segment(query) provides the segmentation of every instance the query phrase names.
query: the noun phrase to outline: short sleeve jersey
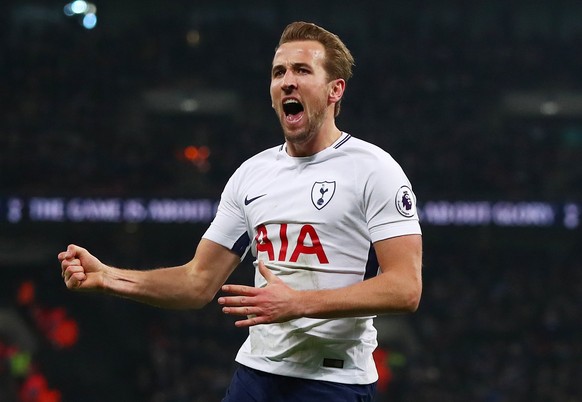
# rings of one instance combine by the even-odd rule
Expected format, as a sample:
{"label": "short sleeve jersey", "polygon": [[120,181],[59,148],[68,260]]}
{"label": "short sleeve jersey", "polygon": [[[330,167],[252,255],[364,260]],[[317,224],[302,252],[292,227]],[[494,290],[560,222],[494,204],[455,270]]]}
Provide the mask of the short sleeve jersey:
{"label": "short sleeve jersey", "polygon": [[[377,274],[379,268],[372,246],[374,242],[392,237],[421,233],[416,207],[416,200],[409,181],[398,163],[386,151],[343,132],[341,137],[329,147],[310,157],[290,157],[282,145],[264,151],[244,162],[236,171],[225,186],[215,218],[203,237],[239,253],[243,257],[250,250],[255,259],[255,287],[265,286],[266,282],[256,268],[258,259],[264,261],[267,267],[292,288],[303,290],[339,288],[359,282]],[[370,384],[378,379],[372,353],[377,345],[373,316],[335,319],[298,318],[284,323],[253,326],[249,330],[249,335],[237,354],[236,360],[244,365],[273,374],[351,384]]]}

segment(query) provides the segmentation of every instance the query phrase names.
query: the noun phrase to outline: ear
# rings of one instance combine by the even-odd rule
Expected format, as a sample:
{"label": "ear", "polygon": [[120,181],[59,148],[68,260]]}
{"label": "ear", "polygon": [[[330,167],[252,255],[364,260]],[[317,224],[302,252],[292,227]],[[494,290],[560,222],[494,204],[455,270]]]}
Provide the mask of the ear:
{"label": "ear", "polygon": [[334,80],[330,82],[330,90],[328,100],[329,98],[330,103],[336,103],[340,101],[342,97],[345,90],[346,84],[345,80],[340,78]]}

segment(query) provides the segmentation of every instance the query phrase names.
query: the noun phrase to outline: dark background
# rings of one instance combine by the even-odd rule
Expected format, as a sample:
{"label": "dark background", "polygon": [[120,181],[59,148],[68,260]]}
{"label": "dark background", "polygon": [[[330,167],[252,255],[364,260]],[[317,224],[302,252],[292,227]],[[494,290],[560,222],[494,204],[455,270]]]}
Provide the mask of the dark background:
{"label": "dark background", "polygon": [[[424,222],[424,294],[417,314],[378,318],[383,381],[378,401],[582,401],[582,353],[580,312],[582,290],[581,235],[578,219],[582,197],[582,3],[574,1],[504,2],[414,1],[353,2],[193,1],[96,1],[98,23],[94,29],[84,29],[79,16],[64,16],[65,1],[3,1],[0,7],[0,383],[0,401],[139,401],[168,402],[220,400],[231,376],[235,353],[247,334],[221,314],[215,302],[200,312],[163,311],[116,298],[68,293],[62,283],[56,254],[72,241],[87,247],[106,263],[138,269],[181,264],[190,259],[207,223],[99,222],[39,221],[9,217],[10,201],[37,198],[118,198],[217,199],[228,177],[244,159],[283,140],[269,103],[269,72],[274,48],[285,24],[298,19],[315,22],[340,35],[357,61],[337,124],[341,129],[383,147],[401,163],[413,184],[419,203],[431,201],[541,202],[561,208],[570,204],[571,224],[498,226],[492,223],[436,225]],[[252,272],[246,260],[231,280],[251,283]],[[187,158],[184,152],[188,146],[209,148],[208,158]]]}

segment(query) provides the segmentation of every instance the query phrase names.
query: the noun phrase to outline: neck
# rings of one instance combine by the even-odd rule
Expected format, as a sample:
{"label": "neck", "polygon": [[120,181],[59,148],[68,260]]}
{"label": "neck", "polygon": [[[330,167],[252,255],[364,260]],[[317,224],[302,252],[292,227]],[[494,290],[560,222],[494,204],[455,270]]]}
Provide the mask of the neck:
{"label": "neck", "polygon": [[311,156],[327,148],[340,138],[342,132],[333,124],[322,126],[316,134],[310,138],[302,142],[292,142],[286,139],[286,146],[287,152],[290,156],[297,157]]}

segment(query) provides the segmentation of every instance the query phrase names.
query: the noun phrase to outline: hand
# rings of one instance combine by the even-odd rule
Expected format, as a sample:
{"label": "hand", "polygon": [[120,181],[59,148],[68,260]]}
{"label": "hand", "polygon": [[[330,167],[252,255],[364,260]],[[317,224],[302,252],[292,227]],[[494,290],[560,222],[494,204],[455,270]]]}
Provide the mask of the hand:
{"label": "hand", "polygon": [[74,245],[68,245],[67,250],[58,254],[58,258],[61,263],[62,276],[68,289],[75,290],[97,290],[104,289],[103,276],[106,266],[84,248]]}
{"label": "hand", "polygon": [[267,284],[264,288],[259,288],[241,285],[223,285],[221,290],[236,296],[224,297],[220,297],[217,302],[223,306],[222,310],[225,314],[229,314],[247,316],[247,319],[236,321],[235,324],[238,327],[248,327],[260,324],[267,324],[271,323],[284,322],[294,318],[297,318],[301,315],[296,311],[300,304],[296,302],[299,292],[292,289],[266,267],[263,261],[259,261],[258,265],[260,274],[267,280]]}

